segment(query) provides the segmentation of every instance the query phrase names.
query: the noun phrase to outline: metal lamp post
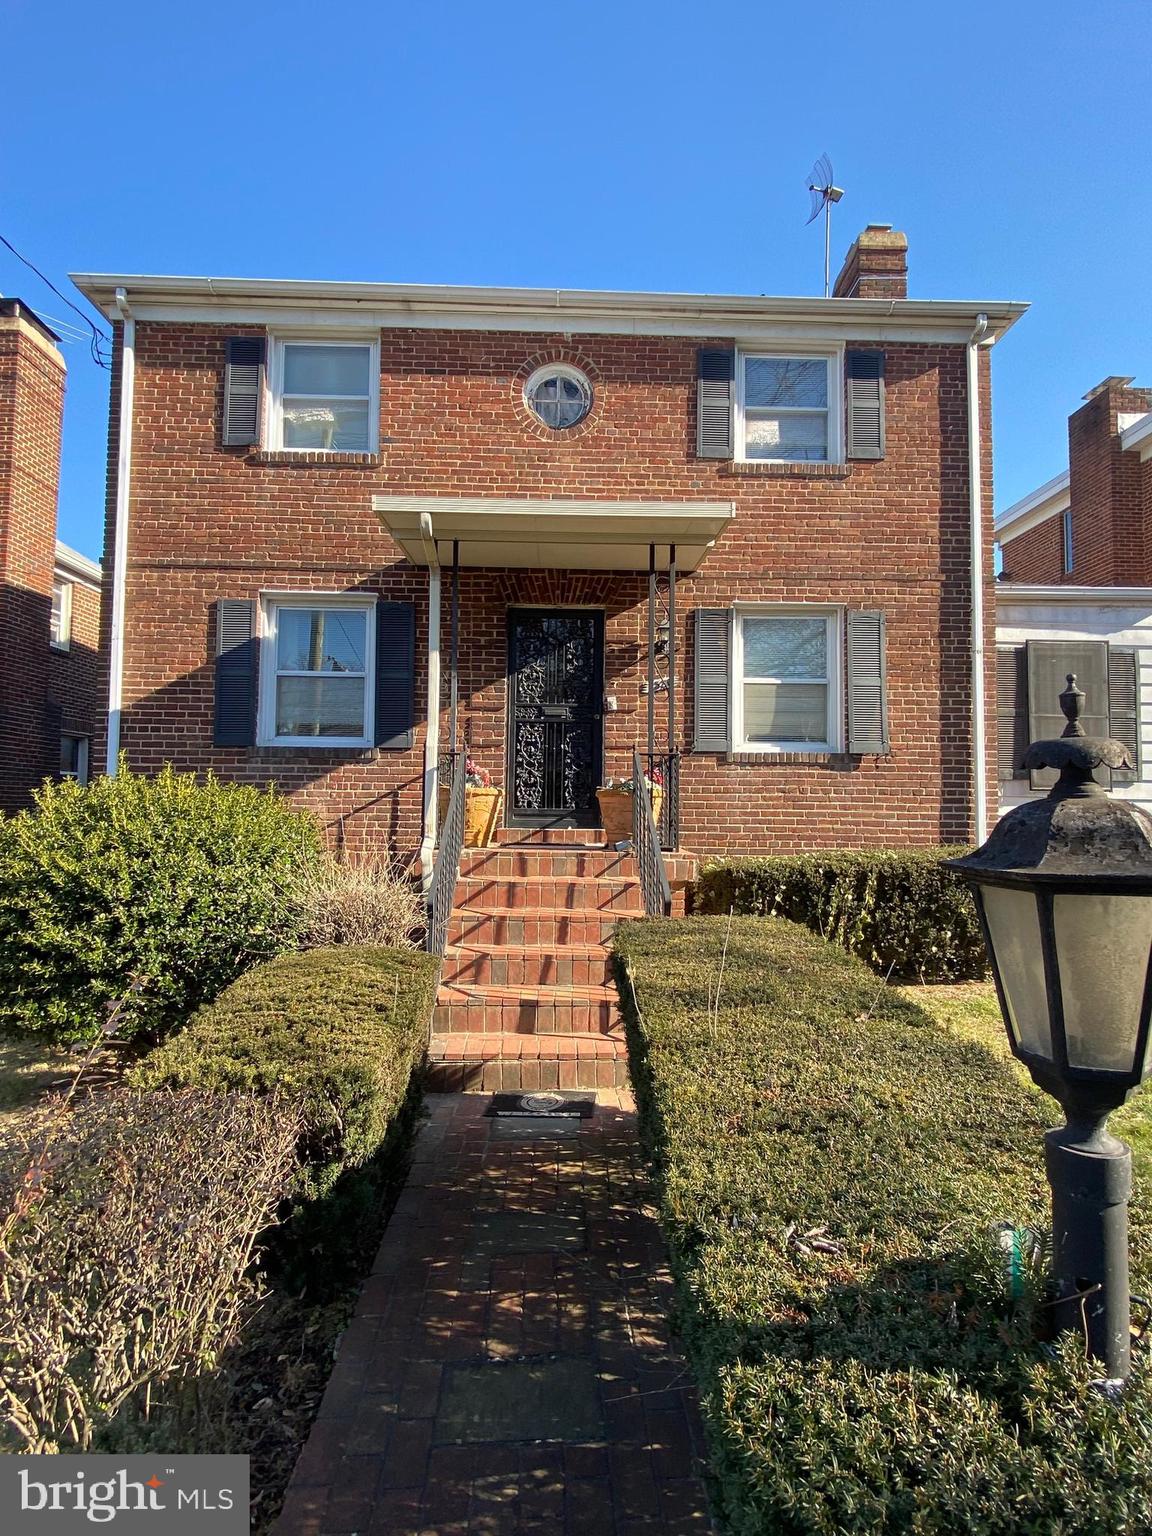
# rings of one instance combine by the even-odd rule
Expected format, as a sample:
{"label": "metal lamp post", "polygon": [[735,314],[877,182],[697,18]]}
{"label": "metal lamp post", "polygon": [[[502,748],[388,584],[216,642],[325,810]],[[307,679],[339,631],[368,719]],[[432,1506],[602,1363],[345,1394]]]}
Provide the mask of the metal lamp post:
{"label": "metal lamp post", "polygon": [[1067,1123],[1046,1135],[1046,1165],[1052,1191],[1053,1257],[1057,1328],[1079,1330],[1111,1379],[1124,1379],[1130,1371],[1130,1301],[1128,1271],[1127,1208],[1131,1187],[1131,1152],[1107,1129],[1107,1120],[1149,1071],[1149,1017],[1152,1006],[1152,817],[1137,807],[1110,799],[1093,777],[1094,769],[1132,767],[1125,745],[1109,738],[1088,738],[1080,722],[1084,696],[1071,673],[1059,703],[1068,722],[1061,738],[1030,745],[1023,767],[1060,769],[1059,780],[1045,799],[1018,806],[1004,816],[981,849],[949,863],[971,887],[979,911],[1010,1045],[1040,1087],[1060,1101]]}

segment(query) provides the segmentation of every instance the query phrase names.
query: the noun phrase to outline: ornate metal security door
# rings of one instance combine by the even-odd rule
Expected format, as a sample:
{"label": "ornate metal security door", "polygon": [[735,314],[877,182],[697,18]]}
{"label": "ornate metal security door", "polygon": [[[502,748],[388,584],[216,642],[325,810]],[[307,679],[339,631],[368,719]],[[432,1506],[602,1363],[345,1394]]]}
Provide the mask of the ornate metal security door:
{"label": "ornate metal security door", "polygon": [[515,609],[509,612],[509,754],[510,816],[516,824],[595,825],[599,822],[595,796],[602,768],[603,614],[587,610]]}

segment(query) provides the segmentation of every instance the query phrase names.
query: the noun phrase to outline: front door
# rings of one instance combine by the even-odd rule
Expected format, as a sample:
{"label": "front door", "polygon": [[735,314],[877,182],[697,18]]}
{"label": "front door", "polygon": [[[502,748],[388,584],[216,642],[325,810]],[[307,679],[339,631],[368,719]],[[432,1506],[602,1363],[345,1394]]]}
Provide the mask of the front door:
{"label": "front door", "polygon": [[595,794],[601,778],[603,725],[603,614],[592,610],[523,609],[509,611],[509,751],[510,821],[516,825],[594,826],[600,823]]}

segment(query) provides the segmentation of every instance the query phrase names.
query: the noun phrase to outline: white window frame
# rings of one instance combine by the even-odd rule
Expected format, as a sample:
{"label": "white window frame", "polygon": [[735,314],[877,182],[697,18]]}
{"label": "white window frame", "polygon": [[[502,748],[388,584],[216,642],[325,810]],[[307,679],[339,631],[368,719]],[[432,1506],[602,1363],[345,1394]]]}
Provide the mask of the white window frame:
{"label": "white window frame", "polygon": [[[352,453],[377,452],[379,443],[380,379],[379,335],[334,335],[314,334],[280,334],[270,337],[266,409],[266,447],[273,451],[294,454],[324,454],[337,458]],[[293,345],[332,346],[367,348],[369,353],[368,408],[368,441],[365,449],[324,449],[296,447],[284,444],[283,391],[286,348]],[[359,401],[365,397],[359,395],[332,395],[315,398]]]}
{"label": "white window frame", "polygon": [[[773,755],[784,753],[828,754],[842,751],[844,738],[844,608],[835,605],[807,604],[746,604],[735,604],[730,685],[730,707],[733,730],[733,750],[739,753]],[[744,725],[744,641],[743,622],[745,617],[802,618],[824,618],[826,626],[827,677],[820,679],[780,679],[784,683],[827,683],[827,740],[820,742],[803,741],[751,742],[746,740]],[[758,679],[767,683],[773,679]]]}
{"label": "white window frame", "polygon": [[77,732],[62,731],[61,736],[61,745],[66,739],[78,742],[76,772],[69,772],[60,767],[59,776],[62,781],[74,781],[82,787],[88,785],[89,771],[89,756],[90,738]]}
{"label": "white window frame", "polygon": [[[737,348],[736,360],[734,443],[736,461],[754,464],[798,465],[841,462],[843,454],[844,415],[843,348],[821,349],[756,346]],[[825,459],[777,459],[746,455],[745,389],[746,361],[759,358],[795,361],[823,361],[827,366],[827,446]],[[812,414],[814,408],[794,408],[796,414]],[[787,414],[792,408],[782,408],[780,414]]]}
{"label": "white window frame", "polygon": [[71,647],[73,594],[74,583],[66,579],[53,577],[53,598],[57,586],[61,588],[60,622],[58,635],[49,637],[52,649],[63,652],[69,651]]}
{"label": "white window frame", "polygon": [[[306,748],[319,751],[343,748],[367,748],[374,744],[375,717],[375,686],[376,598],[370,595],[316,592],[262,593],[260,601],[260,654],[258,700],[257,745],[264,747]],[[313,736],[276,735],[276,682],[279,675],[312,675],[332,678],[349,675],[340,673],[279,673],[277,666],[278,616],[284,609],[310,610],[319,608],[361,611],[366,614],[364,733],[360,737]]]}
{"label": "white window frame", "polygon": [[[563,363],[550,363],[539,366],[525,381],[522,392],[523,403],[535,422],[549,430],[560,432],[569,432],[587,421],[595,405],[595,395],[591,381],[583,371],[574,365]],[[575,383],[580,387],[586,402],[586,408],[576,422],[560,428],[549,427],[537,413],[531,397],[534,391],[542,382],[555,377],[563,378]]]}

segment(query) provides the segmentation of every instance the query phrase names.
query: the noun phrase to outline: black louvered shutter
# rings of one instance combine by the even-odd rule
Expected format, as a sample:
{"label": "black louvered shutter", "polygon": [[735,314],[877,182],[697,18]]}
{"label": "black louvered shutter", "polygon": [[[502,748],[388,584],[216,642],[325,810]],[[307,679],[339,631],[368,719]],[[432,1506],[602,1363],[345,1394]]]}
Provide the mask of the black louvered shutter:
{"label": "black louvered shutter", "polygon": [[248,600],[220,599],[216,605],[216,636],[214,744],[218,746],[252,746],[255,741],[258,658],[258,640],[255,633],[255,602]]}
{"label": "black louvered shutter", "polygon": [[250,446],[260,443],[266,348],[266,339],[262,337],[231,337],[226,340],[226,354],[222,439],[224,446]]}
{"label": "black louvered shutter", "polygon": [[1028,691],[1026,650],[1024,646],[997,648],[997,727],[998,779],[1004,781],[1028,777],[1022,765],[1029,742]]}
{"label": "black louvered shutter", "polygon": [[415,611],[413,603],[378,600],[376,606],[375,698],[375,743],[378,747],[395,750],[411,748],[414,741],[415,707]]}
{"label": "black louvered shutter", "polygon": [[1134,649],[1110,646],[1108,656],[1109,714],[1111,736],[1120,741],[1127,747],[1134,766],[1133,770],[1120,769],[1112,772],[1112,784],[1131,784],[1140,777],[1139,687],[1138,656]]}
{"label": "black louvered shutter", "polygon": [[879,460],[885,457],[885,356],[883,352],[871,350],[847,350],[845,360],[846,388],[846,450],[848,458],[854,460]]}
{"label": "black louvered shutter", "polygon": [[701,752],[725,752],[731,749],[730,700],[730,673],[732,609],[696,609],[694,625],[694,750]]}
{"label": "black louvered shutter", "polygon": [[[1067,673],[1075,674],[1078,686],[1085,694],[1081,723],[1087,736],[1107,736],[1110,732],[1108,647],[1106,642],[1078,640],[1039,641],[1029,640],[1027,646],[1029,739],[1033,742],[1061,737],[1067,722],[1060,707],[1059,696],[1066,687]],[[1030,787],[1034,790],[1049,790],[1058,779],[1055,769],[1040,769],[1030,773]],[[1108,769],[1098,769],[1094,775],[1097,781],[1108,785]]]}
{"label": "black louvered shutter", "polygon": [[734,427],[735,349],[699,348],[698,353],[698,417],[697,456],[701,458],[731,459],[733,455]]}
{"label": "black louvered shutter", "polygon": [[855,755],[885,754],[889,751],[888,713],[886,688],[885,617],[881,611],[850,611],[847,616],[848,751]]}

